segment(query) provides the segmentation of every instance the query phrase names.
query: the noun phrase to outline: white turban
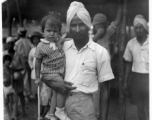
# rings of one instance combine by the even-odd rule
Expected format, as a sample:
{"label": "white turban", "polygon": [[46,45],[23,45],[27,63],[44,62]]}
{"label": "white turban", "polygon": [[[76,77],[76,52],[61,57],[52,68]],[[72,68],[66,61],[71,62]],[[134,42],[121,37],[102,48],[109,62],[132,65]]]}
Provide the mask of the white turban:
{"label": "white turban", "polygon": [[75,1],[71,3],[69,8],[67,12],[67,21],[68,29],[70,27],[70,23],[74,16],[77,15],[84,23],[85,24],[86,24],[90,29],[92,25],[91,24],[91,18],[88,12],[85,8],[83,4],[81,2],[77,2]]}
{"label": "white turban", "polygon": [[147,22],[143,16],[141,15],[136,15],[135,19],[134,17],[134,21],[133,25],[134,23],[134,28],[138,23],[139,25],[139,23],[143,25],[144,28],[148,33],[149,29],[148,31],[148,26]]}

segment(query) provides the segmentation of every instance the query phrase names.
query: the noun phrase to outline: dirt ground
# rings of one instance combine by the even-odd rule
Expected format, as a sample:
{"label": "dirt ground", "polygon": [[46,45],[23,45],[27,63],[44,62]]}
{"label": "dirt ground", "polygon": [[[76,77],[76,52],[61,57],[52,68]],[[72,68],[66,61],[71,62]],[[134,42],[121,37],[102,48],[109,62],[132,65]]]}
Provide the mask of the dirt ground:
{"label": "dirt ground", "polygon": [[[109,111],[108,120],[120,120],[120,108],[118,95],[117,91],[113,90],[111,90],[110,102]],[[26,107],[27,117],[22,118],[20,114],[19,116],[19,120],[38,120],[36,119],[37,117],[37,101],[38,100],[35,99],[31,100],[28,104],[27,102]],[[137,115],[137,110],[136,106],[132,105],[129,103],[129,99],[127,99],[126,102],[126,120],[138,120]],[[4,111],[5,115],[4,116],[4,120],[9,120],[7,115],[6,111]],[[20,110],[21,108],[19,105],[19,111],[22,111]]]}

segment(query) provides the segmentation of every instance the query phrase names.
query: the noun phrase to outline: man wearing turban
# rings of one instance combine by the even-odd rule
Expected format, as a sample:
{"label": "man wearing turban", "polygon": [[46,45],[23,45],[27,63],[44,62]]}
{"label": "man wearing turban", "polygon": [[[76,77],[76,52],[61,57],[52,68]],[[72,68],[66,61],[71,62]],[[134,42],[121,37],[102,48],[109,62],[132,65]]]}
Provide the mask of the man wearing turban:
{"label": "man wearing turban", "polygon": [[93,41],[89,36],[89,31],[92,25],[91,24],[91,18],[89,14],[84,5],[80,2],[75,1],[71,3],[69,8],[67,12],[67,23],[71,37],[72,38],[70,41],[66,41],[64,44],[63,48],[65,52],[66,58],[66,59],[65,82],[71,82],[76,89],[72,90],[68,93],[65,105],[66,111],[68,115],[71,120],[97,120],[97,118],[93,102],[93,93],[97,92],[99,83],[100,85],[101,95],[101,118],[102,120],[106,120],[107,119],[108,107],[108,99],[109,95],[108,86],[108,81],[114,78],[112,70],[110,64],[110,57],[107,50]]}
{"label": "man wearing turban", "polygon": [[133,26],[134,24],[134,29],[136,37],[130,40],[127,45],[125,51],[124,56],[123,56],[126,62],[125,78],[124,85],[125,91],[123,92],[127,93],[127,83],[129,83],[129,87],[128,91],[130,94],[130,102],[135,105],[137,106],[139,120],[149,120],[149,44],[148,27],[147,22],[143,16],[141,15],[137,15],[134,19]]}

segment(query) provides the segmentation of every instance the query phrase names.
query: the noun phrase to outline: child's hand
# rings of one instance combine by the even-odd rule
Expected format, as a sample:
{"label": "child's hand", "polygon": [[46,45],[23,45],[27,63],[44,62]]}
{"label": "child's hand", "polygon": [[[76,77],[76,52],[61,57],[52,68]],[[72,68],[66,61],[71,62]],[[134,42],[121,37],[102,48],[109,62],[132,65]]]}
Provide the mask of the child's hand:
{"label": "child's hand", "polygon": [[35,83],[37,86],[40,85],[41,81],[40,77],[39,79],[38,77],[35,81]]}

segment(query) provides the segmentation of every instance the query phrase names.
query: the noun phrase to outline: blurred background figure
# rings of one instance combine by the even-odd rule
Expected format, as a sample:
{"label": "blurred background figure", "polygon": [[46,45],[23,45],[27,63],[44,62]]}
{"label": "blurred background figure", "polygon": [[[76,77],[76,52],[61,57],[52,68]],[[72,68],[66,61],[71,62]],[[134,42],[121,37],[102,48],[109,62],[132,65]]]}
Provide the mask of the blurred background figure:
{"label": "blurred background figure", "polygon": [[14,62],[14,68],[17,69],[22,69],[22,71],[24,82],[24,90],[25,100],[28,101],[29,101],[29,97],[31,93],[31,75],[30,77],[31,71],[28,63],[28,59],[29,53],[33,46],[30,41],[30,40],[26,38],[26,34],[27,30],[24,28],[19,28],[18,31],[19,40],[15,43],[14,50],[15,48],[15,52],[14,59],[16,56],[16,60]]}
{"label": "blurred background figure", "polygon": [[34,32],[33,33],[30,38],[30,40],[34,47],[30,50],[28,60],[29,65],[31,69],[31,92],[30,99],[36,98],[35,97],[35,96],[37,93],[37,88],[35,84],[35,78],[36,80],[35,71],[35,60],[36,60],[34,56],[36,49],[37,46],[40,41],[40,38],[42,38],[42,34],[36,31]]}
{"label": "blurred background figure", "polygon": [[15,52],[13,48],[14,46],[15,40],[17,40],[13,37],[7,37],[6,42],[5,46],[6,45],[7,46],[5,50],[3,52],[3,56],[6,55],[10,55],[13,59],[14,53]]}
{"label": "blurred background figure", "polygon": [[15,114],[16,112],[15,109],[16,111],[15,106],[16,105],[15,102],[16,102],[14,98],[15,98],[15,92],[13,88],[13,74],[12,74],[13,72],[10,66],[12,61],[12,59],[10,55],[4,55],[3,58],[3,75],[4,77],[3,82],[3,86],[4,98],[5,108],[8,114],[9,120],[16,120],[17,118],[16,114]]}

